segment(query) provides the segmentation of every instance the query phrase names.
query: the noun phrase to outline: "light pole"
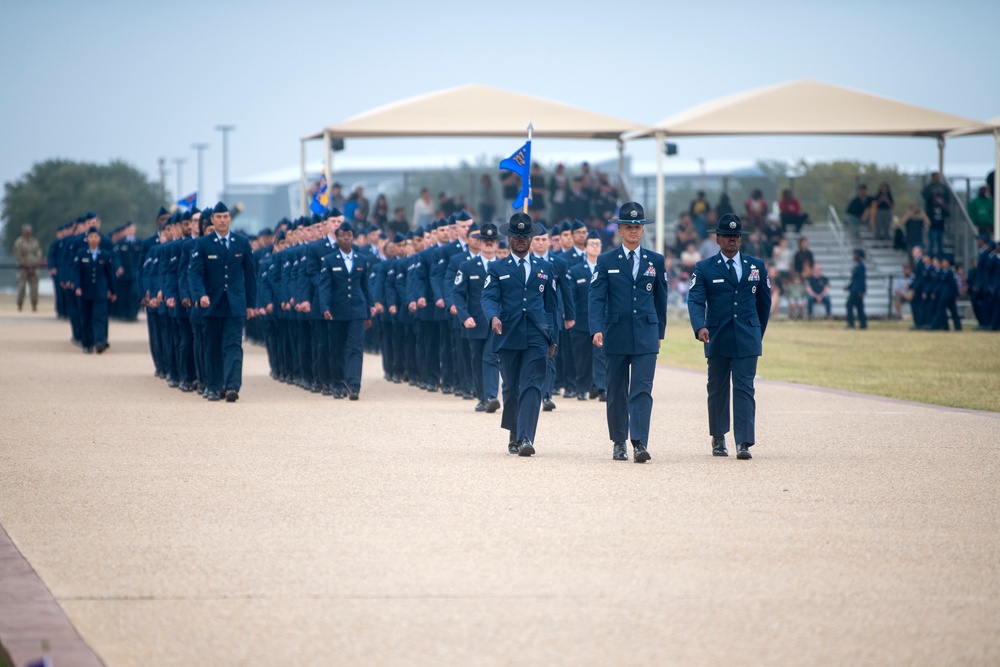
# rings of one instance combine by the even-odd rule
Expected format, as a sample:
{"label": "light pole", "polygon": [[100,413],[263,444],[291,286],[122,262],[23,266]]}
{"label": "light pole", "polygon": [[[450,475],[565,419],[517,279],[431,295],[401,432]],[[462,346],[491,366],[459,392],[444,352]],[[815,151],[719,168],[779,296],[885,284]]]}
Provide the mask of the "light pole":
{"label": "light pole", "polygon": [[187,161],[183,158],[173,158],[172,160],[176,166],[177,172],[177,190],[175,197],[178,201],[185,196],[182,189],[183,188],[182,179],[182,166]]}
{"label": "light pole", "polygon": [[236,125],[216,125],[215,130],[222,132],[223,142],[223,196],[227,195],[229,181],[228,160],[228,133],[236,129]]}
{"label": "light pole", "polygon": [[198,156],[197,169],[197,196],[199,201],[204,202],[208,201],[203,189],[203,153],[210,145],[206,143],[195,143],[190,147],[197,151]]}
{"label": "light pole", "polygon": [[165,165],[166,159],[162,157],[158,158],[158,163],[160,179],[160,188],[161,200],[166,201],[165,188],[166,170]]}

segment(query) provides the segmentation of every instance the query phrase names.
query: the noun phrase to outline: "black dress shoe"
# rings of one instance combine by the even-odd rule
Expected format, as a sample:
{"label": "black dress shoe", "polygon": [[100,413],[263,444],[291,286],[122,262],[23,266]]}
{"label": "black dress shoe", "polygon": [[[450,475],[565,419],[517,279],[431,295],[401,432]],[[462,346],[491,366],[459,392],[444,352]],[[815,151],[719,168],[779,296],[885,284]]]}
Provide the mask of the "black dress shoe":
{"label": "black dress shoe", "polygon": [[172,378],[171,377],[168,381],[168,387],[173,388],[178,388],[179,384],[177,380]]}
{"label": "black dress shoe", "polygon": [[728,451],[726,446],[724,437],[712,437],[712,455],[718,457],[728,457]]}
{"label": "black dress shoe", "polygon": [[317,383],[313,383],[310,387],[311,394],[312,393],[321,393],[322,391],[322,387]]}
{"label": "black dress shoe", "polygon": [[542,407],[544,412],[553,411],[556,407],[555,403],[549,398],[542,398]]}
{"label": "black dress shoe", "polygon": [[528,457],[532,456],[535,452],[532,442],[526,438],[521,441],[518,452],[518,455],[522,457]]}
{"label": "black dress shoe", "polygon": [[342,388],[343,387],[338,387],[333,390],[333,395],[335,399],[344,399],[347,395],[346,389]]}
{"label": "black dress shoe", "polygon": [[513,432],[510,432],[509,440],[508,445],[508,450],[510,454],[518,454],[519,450],[519,444],[516,440]]}
{"label": "black dress shoe", "polygon": [[350,391],[349,390],[348,395],[349,400],[354,401],[360,400],[359,399],[359,393],[356,391]]}
{"label": "black dress shoe", "polygon": [[84,354],[89,354],[93,353],[93,348],[89,347],[83,347],[83,350],[82,350]]}
{"label": "black dress shoe", "polygon": [[573,398],[577,396],[576,392],[568,390],[563,393],[563,397],[568,399]]}
{"label": "black dress shoe", "polygon": [[239,397],[237,390],[227,390],[225,396],[226,402],[232,403],[237,401]]}
{"label": "black dress shoe", "polygon": [[499,401],[496,397],[486,402],[484,411],[487,413],[495,413],[501,406]]}
{"label": "black dress shoe", "polygon": [[485,412],[486,407],[486,403],[485,402],[480,400],[476,405],[474,409],[476,413],[477,412]]}
{"label": "black dress shoe", "polygon": [[643,463],[650,460],[651,457],[646,448],[642,443],[633,440],[632,443],[633,444],[634,460],[637,463]]}
{"label": "black dress shoe", "polygon": [[220,393],[215,391],[209,391],[205,393],[205,398],[210,401],[219,401],[222,397]]}
{"label": "black dress shoe", "polygon": [[742,460],[748,460],[752,458],[749,449],[750,444],[746,443],[738,443],[737,446],[737,459]]}
{"label": "black dress shoe", "polygon": [[185,393],[190,393],[194,390],[193,386],[189,383],[184,382],[180,384],[180,390]]}
{"label": "black dress shoe", "polygon": [[589,400],[588,395],[585,393],[581,393],[576,396],[576,397],[578,401],[585,401]]}
{"label": "black dress shoe", "polygon": [[592,386],[589,391],[588,396],[589,399],[594,399],[598,397],[598,391],[596,387]]}
{"label": "black dress shoe", "polygon": [[461,396],[463,400],[471,400],[476,399],[474,395],[468,392],[463,391]]}
{"label": "black dress shoe", "polygon": [[95,346],[95,350],[97,354],[101,354],[105,351],[110,347],[109,344],[105,343],[100,343]]}
{"label": "black dress shoe", "polygon": [[627,449],[626,445],[624,441],[619,441],[614,443],[613,456],[613,460],[620,461],[628,461]]}
{"label": "black dress shoe", "polygon": [[333,390],[332,388],[328,386],[324,386],[321,393],[324,396],[333,396]]}
{"label": "black dress shoe", "polygon": [[601,402],[607,402],[607,394],[605,390],[599,390],[598,393],[598,400]]}
{"label": "black dress shoe", "polygon": [[454,392],[452,388],[448,386],[444,386],[441,390],[441,393],[445,395],[450,395]]}

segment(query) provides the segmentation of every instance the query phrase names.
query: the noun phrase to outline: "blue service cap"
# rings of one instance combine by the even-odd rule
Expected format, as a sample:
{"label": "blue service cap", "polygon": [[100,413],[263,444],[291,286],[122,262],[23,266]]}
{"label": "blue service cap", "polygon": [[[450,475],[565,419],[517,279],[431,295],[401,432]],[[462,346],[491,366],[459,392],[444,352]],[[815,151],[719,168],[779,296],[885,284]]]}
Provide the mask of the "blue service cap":
{"label": "blue service cap", "polygon": [[278,232],[275,236],[275,242],[277,242],[285,240],[286,234],[284,230]]}
{"label": "blue service cap", "polygon": [[331,206],[327,213],[327,218],[340,217],[344,215],[337,206]]}
{"label": "blue service cap", "polygon": [[226,213],[230,211],[223,202],[219,201],[212,210],[213,214],[216,213]]}
{"label": "blue service cap", "polygon": [[89,227],[86,233],[88,236],[92,233],[100,235],[100,232],[96,226],[92,226],[90,227]]}
{"label": "blue service cap", "polygon": [[406,236],[399,232],[395,232],[397,233],[393,236],[392,242],[395,244],[402,243],[406,241]]}
{"label": "blue service cap", "polygon": [[164,207],[162,205],[156,215],[157,218],[164,216],[169,215],[169,211]]}
{"label": "blue service cap", "polygon": [[423,225],[412,232],[412,238],[424,238],[425,232]]}
{"label": "blue service cap", "polygon": [[469,233],[480,230],[480,226],[474,220],[469,227],[468,232],[469,230]]}
{"label": "blue service cap", "polygon": [[594,239],[601,240],[599,233],[595,230],[592,229],[588,231],[587,238],[589,240]]}
{"label": "blue service cap", "polygon": [[349,221],[344,221],[338,228],[337,232],[349,232],[354,233],[354,228]]}
{"label": "blue service cap", "polygon": [[572,231],[572,221],[568,220],[564,220],[560,227],[560,233],[565,232]]}
{"label": "blue service cap", "polygon": [[271,228],[266,227],[262,229],[258,232],[259,237],[260,236],[269,236],[273,235],[273,232]]}
{"label": "blue service cap", "polygon": [[585,229],[586,225],[581,221],[575,218],[570,225],[570,230],[573,231],[580,229]]}
{"label": "blue service cap", "polygon": [[464,222],[465,221],[472,220],[470,213],[463,208],[454,214],[453,215],[454,221]]}

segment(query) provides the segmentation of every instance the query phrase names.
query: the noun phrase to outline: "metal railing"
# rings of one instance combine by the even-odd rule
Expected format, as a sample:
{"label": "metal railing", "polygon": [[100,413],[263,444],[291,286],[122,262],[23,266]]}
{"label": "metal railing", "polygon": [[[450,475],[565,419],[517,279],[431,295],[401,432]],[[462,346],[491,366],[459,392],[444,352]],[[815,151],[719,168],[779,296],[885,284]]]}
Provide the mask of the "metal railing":
{"label": "metal railing", "polygon": [[842,251],[847,252],[847,242],[845,229],[834,206],[829,204],[828,209],[828,218],[829,226],[838,244]]}
{"label": "metal railing", "polygon": [[944,182],[951,196],[951,221],[946,227],[946,238],[951,241],[955,256],[956,262],[968,266],[976,255],[975,239],[979,232],[971,220],[965,204],[957,194],[949,182],[945,178]]}

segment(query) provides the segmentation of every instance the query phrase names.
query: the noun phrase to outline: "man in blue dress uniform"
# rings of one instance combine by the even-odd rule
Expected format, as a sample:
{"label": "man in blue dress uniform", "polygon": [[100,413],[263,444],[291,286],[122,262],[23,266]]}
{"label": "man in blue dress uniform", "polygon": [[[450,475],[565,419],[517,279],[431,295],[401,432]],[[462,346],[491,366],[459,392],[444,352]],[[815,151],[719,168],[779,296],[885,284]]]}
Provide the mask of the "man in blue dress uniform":
{"label": "man in blue dress uniform", "polygon": [[199,238],[191,255],[189,273],[192,296],[204,310],[206,326],[205,338],[210,366],[206,382],[209,400],[221,400],[224,390],[226,402],[236,402],[242,382],[242,363],[243,359],[242,338],[245,319],[255,316],[256,290],[256,269],[249,240],[244,236],[230,232],[231,216],[224,203],[220,202],[213,208],[211,219],[215,232]]}
{"label": "man in blue dress uniform", "polygon": [[625,439],[631,438],[635,463],[643,463],[651,459],[648,449],[649,424],[652,406],[652,388],[660,342],[665,334],[667,310],[667,284],[664,255],[639,247],[645,225],[653,222],[645,219],[642,206],[635,202],[627,202],[621,206],[617,220],[623,245],[599,256],[591,280],[589,294],[589,318],[593,344],[603,349],[607,362],[607,418],[614,460],[628,460]]}
{"label": "man in blue dress uniform", "polygon": [[111,254],[100,248],[102,237],[97,227],[91,227],[86,234],[86,247],[78,251],[73,264],[73,282],[79,302],[83,351],[88,354],[96,350],[98,354],[103,353],[108,347],[107,338],[108,300],[114,301],[116,297]]}
{"label": "man in blue dress uniform", "polygon": [[741,219],[733,214],[726,214],[719,218],[716,234],[720,252],[697,263],[690,282],[688,309],[695,337],[703,343],[708,365],[708,412],[713,456],[728,456],[724,435],[730,430],[729,393],[731,379],[733,390],[732,408],[738,460],[751,459],[749,448],[754,445],[755,407],[753,382],[771,307],[771,289],[764,261],[740,253],[741,237],[749,233],[742,230]]}
{"label": "man in blue dress uniform", "polygon": [[494,336],[482,308],[481,298],[490,265],[495,261],[499,237],[498,227],[487,221],[478,231],[471,234],[469,238],[479,238],[480,254],[463,262],[456,273],[452,295],[459,319],[463,327],[462,335],[470,345],[470,361],[475,395],[478,401],[475,407],[476,412],[492,413],[501,407],[498,400],[499,372],[499,359],[493,345]]}
{"label": "man in blue dress uniform", "polygon": [[345,388],[350,401],[359,400],[363,358],[364,330],[370,327],[375,308],[369,285],[369,256],[353,249],[354,233],[350,221],[344,221],[336,231],[337,247],[322,259],[319,281],[319,301],[324,319],[331,322],[329,352],[332,358],[332,382],[335,389]]}
{"label": "man in blue dress uniform", "polygon": [[574,301],[576,310],[576,320],[570,332],[570,339],[576,374],[573,384],[577,391],[578,400],[587,400],[592,397],[603,396],[606,401],[606,360],[602,349],[594,346],[590,332],[589,309],[589,285],[596,269],[597,260],[602,251],[602,243],[598,232],[590,229],[586,246],[585,260],[576,264],[570,271],[571,297]]}
{"label": "man in blue dress uniform", "polygon": [[510,432],[508,452],[529,457],[535,453],[534,443],[546,369],[546,358],[554,354],[557,337],[555,322],[557,303],[552,264],[530,255],[531,238],[546,231],[525,213],[516,213],[498,231],[509,238],[510,255],[506,260],[491,262],[481,299],[482,309],[496,338],[503,381],[503,409],[501,426]]}

